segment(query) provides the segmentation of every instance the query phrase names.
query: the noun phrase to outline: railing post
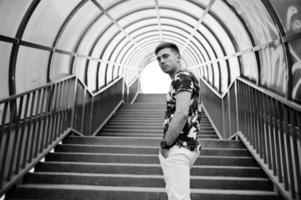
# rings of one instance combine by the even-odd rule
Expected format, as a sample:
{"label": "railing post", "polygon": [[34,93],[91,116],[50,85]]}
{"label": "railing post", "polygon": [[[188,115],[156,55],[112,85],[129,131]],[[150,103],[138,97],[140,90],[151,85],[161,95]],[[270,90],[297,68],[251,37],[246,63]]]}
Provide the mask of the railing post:
{"label": "railing post", "polygon": [[239,101],[238,96],[238,87],[237,89],[238,85],[238,80],[236,79],[234,84],[235,90],[235,101],[236,117],[236,127],[237,131],[241,131],[240,128],[239,118],[239,114],[238,99]]}
{"label": "railing post", "polygon": [[84,89],[83,104],[83,109],[82,113],[81,126],[80,131],[81,129],[81,133],[84,133],[84,123],[86,108],[86,102],[87,104],[86,99],[87,95],[87,91],[88,90]]}
{"label": "railing post", "polygon": [[74,98],[73,98],[74,100],[71,105],[72,106],[71,117],[71,121],[70,125],[71,123],[70,127],[73,128],[74,126],[74,120],[76,112],[77,98],[77,90],[78,80],[79,79],[75,78],[73,92]]}
{"label": "railing post", "polygon": [[229,125],[228,128],[228,133],[225,134],[227,134],[227,138],[226,136],[225,139],[228,138],[232,137],[231,136],[232,130],[231,132],[232,128],[232,124],[231,111],[231,92],[228,92],[227,98],[228,114],[229,119],[228,120]]}
{"label": "railing post", "polygon": [[91,137],[92,133],[92,128],[93,122],[92,124],[93,120],[93,116],[94,102],[94,96],[92,96],[91,103],[91,110],[89,124],[89,134]]}

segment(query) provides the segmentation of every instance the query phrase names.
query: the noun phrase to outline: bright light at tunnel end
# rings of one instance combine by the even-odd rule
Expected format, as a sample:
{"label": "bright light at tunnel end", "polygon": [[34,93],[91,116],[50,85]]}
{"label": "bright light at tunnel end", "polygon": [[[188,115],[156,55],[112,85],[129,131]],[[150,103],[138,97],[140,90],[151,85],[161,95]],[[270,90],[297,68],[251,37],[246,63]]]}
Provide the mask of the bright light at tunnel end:
{"label": "bright light at tunnel end", "polygon": [[141,93],[167,93],[168,90],[170,86],[171,81],[169,75],[165,74],[160,68],[157,61],[153,61],[145,67],[141,74],[140,78],[141,84]]}

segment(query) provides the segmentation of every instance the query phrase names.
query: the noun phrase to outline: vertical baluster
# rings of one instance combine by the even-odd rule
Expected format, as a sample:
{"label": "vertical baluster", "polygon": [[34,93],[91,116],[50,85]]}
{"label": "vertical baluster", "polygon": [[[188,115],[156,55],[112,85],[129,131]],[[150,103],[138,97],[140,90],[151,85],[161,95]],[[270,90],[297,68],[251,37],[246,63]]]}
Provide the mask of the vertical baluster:
{"label": "vertical baluster", "polygon": [[271,117],[269,112],[270,112],[269,102],[269,98],[266,94],[265,96],[266,111],[265,120],[266,120],[265,127],[267,138],[267,149],[268,165],[269,169],[272,169],[272,147],[273,143],[272,138],[270,127],[270,123],[269,118]]}
{"label": "vertical baluster", "polygon": [[264,95],[264,106],[265,110],[264,114],[264,118],[265,124],[264,122],[265,127],[266,143],[266,149],[267,163],[270,170],[272,167],[271,149],[271,136],[269,128],[269,113],[270,109],[269,107],[268,96],[266,95]]}
{"label": "vertical baluster", "polygon": [[[299,146],[301,149],[301,112],[297,111],[296,110],[296,115],[297,131],[297,142],[299,141],[300,144],[296,144],[297,148]],[[299,181],[298,184],[298,188],[297,192],[298,190],[299,200],[301,197],[301,185],[300,180],[301,182],[300,172],[301,174],[300,169],[301,171],[300,166],[299,164],[299,176],[297,177],[297,181]],[[301,154],[300,156],[301,152],[299,150],[298,153],[298,161],[300,164]]]}
{"label": "vertical baluster", "polygon": [[12,146],[16,138],[15,136],[15,132],[13,130],[14,124],[16,120],[17,111],[16,108],[16,99],[13,99],[9,101],[10,109],[9,115],[9,119],[8,123],[6,127],[7,128],[6,135],[5,144],[4,148],[3,157],[1,158],[3,163],[5,163],[3,168],[4,178],[8,181],[10,181],[12,170],[11,166],[10,165],[13,157],[12,154],[13,154],[12,149],[13,148]]}
{"label": "vertical baluster", "polygon": [[263,151],[262,146],[262,132],[260,130],[260,115],[261,111],[260,106],[260,92],[254,89],[255,106],[256,109],[254,110],[255,114],[255,132],[257,139],[257,147],[259,155],[262,158]]}
{"label": "vertical baluster", "polygon": [[[27,121],[27,118],[26,121],[26,125],[28,126],[27,133],[27,139],[25,144],[25,148],[28,148],[30,144],[31,145],[34,145],[31,142],[33,136],[32,129],[32,119],[34,108],[36,97],[35,99],[36,93],[36,91],[33,91],[31,97],[32,97],[31,100],[30,113]],[[26,163],[31,161],[32,158],[30,153],[29,149],[24,149],[25,151],[25,159],[23,163],[24,168],[26,164]]]}
{"label": "vertical baluster", "polygon": [[39,90],[35,92],[38,94],[36,96],[34,105],[33,109],[33,111],[34,109],[33,114],[31,122],[32,126],[32,134],[30,150],[30,157],[33,158],[34,158],[35,152],[36,146],[35,148],[36,143],[37,131],[36,129],[37,123],[38,108],[40,99],[41,91]]}
{"label": "vertical baluster", "polygon": [[53,89],[53,85],[52,85],[47,88],[47,96],[46,101],[47,105],[46,110],[46,120],[45,124],[46,128],[45,133],[46,133],[45,135],[44,148],[46,148],[48,147],[51,134],[51,127],[52,121],[52,117],[50,113],[51,113],[51,109]]}
{"label": "vertical baluster", "polygon": [[[0,152],[1,160],[5,158],[5,149],[8,144],[6,144],[7,133],[5,133],[6,119],[7,118],[8,102],[5,102],[4,105],[4,109],[2,114],[0,134]],[[3,161],[1,161],[0,172],[0,178],[1,184],[0,186],[2,186],[4,182],[5,170],[5,164],[7,164]]]}
{"label": "vertical baluster", "polygon": [[[296,112],[298,112],[290,108],[289,111],[290,120],[291,124],[291,137],[292,147],[291,152],[294,156],[293,157],[292,163],[294,164],[294,169],[295,175],[293,175],[294,179],[294,180],[291,181],[296,181],[297,191],[298,193],[298,189],[300,191],[301,186],[300,184],[301,180],[300,171],[300,153],[298,150],[298,142],[297,131]],[[297,194],[300,195],[299,193]],[[292,171],[291,173],[293,173]]]}
{"label": "vertical baluster", "polygon": [[273,110],[272,108],[274,118],[275,134],[275,144],[276,148],[277,166],[277,172],[280,184],[281,183],[283,182],[283,177],[281,163],[281,153],[280,149],[281,147],[280,140],[279,138],[281,133],[280,132],[280,127],[279,129],[280,124],[279,115],[279,103],[278,105],[277,100],[273,100]]}
{"label": "vertical baluster", "polygon": [[49,87],[45,87],[44,90],[43,105],[42,110],[44,118],[43,119],[43,124],[42,128],[43,132],[41,139],[41,150],[42,152],[44,148],[45,148],[47,139],[48,131],[48,117],[49,119],[48,112],[48,103],[49,91]]}
{"label": "vertical baluster", "polygon": [[286,132],[285,138],[286,148],[288,168],[289,180],[289,184],[292,198],[295,198],[295,187],[293,173],[293,167],[291,151],[291,137],[289,123],[290,123],[289,118],[288,107],[285,105],[283,105],[283,112],[284,120],[285,134]]}
{"label": "vertical baluster", "polygon": [[285,112],[284,111],[284,106],[282,103],[278,102],[279,108],[279,121],[280,119],[279,125],[280,123],[279,131],[280,131],[279,135],[281,147],[281,156],[282,160],[283,172],[284,186],[285,190],[287,190],[289,189],[288,176],[287,164],[286,159],[287,161],[287,155],[285,145],[285,131],[286,131],[285,127],[284,116],[283,118]]}
{"label": "vertical baluster", "polygon": [[257,105],[258,101],[257,103],[257,97],[256,92],[254,88],[251,88],[252,100],[252,110],[251,110],[253,118],[252,123],[252,127],[253,127],[252,131],[254,136],[254,142],[255,146],[254,144],[255,150],[256,150],[259,155],[260,153],[259,151],[260,147],[259,149],[259,144],[257,125],[257,109],[258,111]]}
{"label": "vertical baluster", "polygon": [[47,133],[47,114],[46,110],[47,100],[47,88],[45,88],[43,89],[42,100],[41,107],[41,111],[40,111],[42,115],[41,122],[39,129],[40,135],[39,145],[39,152],[37,153],[41,153],[43,151],[44,143]]}
{"label": "vertical baluster", "polygon": [[66,80],[63,85],[63,89],[62,98],[63,102],[62,100],[62,105],[64,109],[63,114],[63,118],[62,122],[63,121],[61,129],[61,131],[62,133],[65,129],[66,124],[67,126],[66,121],[66,114],[68,107],[67,103],[68,99],[67,91],[68,81],[69,80]]}
{"label": "vertical baluster", "polygon": [[17,157],[17,153],[21,147],[20,142],[20,130],[19,132],[20,126],[20,120],[22,112],[23,106],[23,102],[24,96],[21,96],[17,102],[16,107],[17,105],[17,114],[15,124],[15,135],[13,143],[13,149],[10,166],[10,172],[8,176],[8,180],[9,179],[13,176],[12,175],[16,174],[17,169],[15,168],[17,167],[16,165],[17,159],[20,159]]}
{"label": "vertical baluster", "polygon": [[269,102],[268,100],[269,114],[269,123],[270,127],[271,143],[272,163],[272,167],[274,176],[278,175],[277,174],[276,165],[276,161],[275,144],[275,133],[274,129],[275,129],[274,125],[273,120],[275,116],[273,114],[273,110],[274,108],[272,102],[272,98],[268,98]]}
{"label": "vertical baluster", "polygon": [[256,93],[254,88],[251,88],[252,103],[252,107],[251,111],[252,115],[252,132],[254,139],[254,147],[257,153],[259,154],[259,142],[257,126],[257,109],[258,111],[257,104],[257,98]]}
{"label": "vertical baluster", "polygon": [[37,144],[36,157],[40,152],[41,154],[41,149],[42,145],[43,137],[45,134],[45,116],[44,110],[45,100],[45,89],[44,87],[41,91],[41,100],[39,110],[40,116],[38,125],[37,130],[38,134],[37,141],[36,146]]}
{"label": "vertical baluster", "polygon": [[50,116],[49,131],[49,136],[48,140],[49,139],[47,143],[47,146],[52,144],[53,139],[54,135],[53,133],[55,129],[55,108],[56,104],[55,99],[57,89],[56,85],[53,85],[53,89],[50,97],[50,101],[52,102],[51,107],[51,109],[49,113],[50,114],[49,118]]}
{"label": "vertical baluster", "polygon": [[56,137],[59,137],[62,132],[61,133],[62,119],[62,112],[64,108],[63,105],[62,101],[63,87],[64,86],[62,81],[60,84],[59,99],[59,101],[58,106],[59,104],[58,120],[57,133]]}
{"label": "vertical baluster", "polygon": [[82,106],[82,115],[81,120],[80,124],[81,122],[81,127],[80,129],[81,133],[85,133],[84,130],[84,121],[86,109],[87,104],[86,106],[87,101],[86,103],[86,98],[87,94],[85,93],[87,93],[85,88],[83,88],[83,94],[82,99],[83,97]]}
{"label": "vertical baluster", "polygon": [[256,100],[254,96],[254,92],[253,88],[249,87],[251,103],[250,107],[251,121],[250,120],[251,126],[251,130],[253,145],[254,149],[258,152],[257,137],[256,137],[257,135],[255,127],[255,119],[256,121],[255,112],[256,108],[255,106],[255,102]]}
{"label": "vertical baluster", "polygon": [[90,119],[89,122],[89,135],[92,135],[92,129],[93,115],[93,110],[94,98],[91,94],[91,107],[89,119]]}
{"label": "vertical baluster", "polygon": [[65,86],[64,82],[61,82],[60,90],[60,94],[59,95],[60,99],[59,103],[60,107],[59,120],[58,133],[57,137],[59,137],[62,133],[63,116],[64,107],[64,103],[63,99],[64,95],[64,84]]}
{"label": "vertical baluster", "polygon": [[57,105],[56,114],[57,112],[56,119],[56,128],[54,134],[55,132],[54,136],[54,140],[56,140],[56,139],[59,135],[60,134],[59,130],[60,122],[60,112],[61,108],[60,103],[61,95],[60,97],[61,93],[61,83],[58,83],[57,86],[58,90],[57,88],[57,95],[56,99],[57,101]]}
{"label": "vertical baluster", "polygon": [[54,98],[55,103],[54,112],[54,125],[52,133],[52,138],[51,142],[55,140],[58,133],[58,127],[59,105],[59,95],[60,85],[58,82],[55,86],[56,90]]}
{"label": "vertical baluster", "polygon": [[239,104],[241,105],[241,111],[240,109],[241,117],[239,118],[241,121],[240,125],[242,126],[241,130],[242,128],[243,133],[248,140],[249,140],[249,137],[246,124],[247,119],[246,112],[246,107],[247,101],[244,87],[243,83],[239,82],[239,93],[241,97],[240,100]]}
{"label": "vertical baluster", "polygon": [[35,121],[34,131],[35,135],[33,142],[34,146],[33,144],[32,153],[33,157],[37,157],[38,153],[38,143],[40,136],[41,132],[40,134],[39,129],[41,121],[41,113],[40,108],[41,104],[42,90],[41,88],[39,91],[38,89],[38,94],[36,106]]}
{"label": "vertical baluster", "polygon": [[55,93],[54,100],[55,104],[54,109],[54,126],[52,130],[52,137],[51,142],[55,140],[56,138],[57,133],[58,121],[59,105],[59,94],[60,86],[59,88],[60,84],[58,83],[56,84],[55,85]]}
{"label": "vertical baluster", "polygon": [[258,100],[259,106],[258,108],[259,112],[259,116],[258,120],[259,124],[259,130],[261,143],[260,148],[261,149],[260,154],[260,156],[263,160],[265,164],[267,159],[266,156],[266,144],[264,128],[264,100],[263,102],[264,94],[262,92],[258,92]]}
{"label": "vertical baluster", "polygon": [[64,92],[63,94],[64,90],[64,82],[61,82],[60,91],[60,95],[59,95],[60,97],[59,106],[60,104],[59,108],[60,106],[59,118],[58,133],[57,137],[59,137],[61,135],[62,131],[63,115],[64,105],[63,100]]}
{"label": "vertical baluster", "polygon": [[245,87],[245,91],[247,102],[246,110],[247,118],[246,124],[247,126],[249,138],[250,143],[253,147],[253,140],[254,142],[253,138],[252,129],[252,125],[251,120],[252,122],[251,111],[251,98],[250,89],[246,84]]}
{"label": "vertical baluster", "polygon": [[[19,146],[17,153],[16,170],[16,174],[18,174],[19,170],[24,167],[23,166],[22,164],[25,158],[24,142],[25,142],[27,137],[26,130],[26,119],[28,111],[29,104],[30,98],[30,94],[26,94],[24,97],[25,104],[24,102],[24,105],[25,107],[21,109],[22,117],[20,114],[21,119],[20,120],[21,125],[20,126],[20,142]],[[25,97],[26,97],[26,101],[25,102]]]}

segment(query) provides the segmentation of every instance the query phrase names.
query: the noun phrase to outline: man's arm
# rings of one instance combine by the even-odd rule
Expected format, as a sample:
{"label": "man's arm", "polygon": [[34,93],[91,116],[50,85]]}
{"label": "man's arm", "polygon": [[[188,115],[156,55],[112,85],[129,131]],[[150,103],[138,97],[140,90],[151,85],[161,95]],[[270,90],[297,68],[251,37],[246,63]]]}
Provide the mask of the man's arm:
{"label": "man's arm", "polygon": [[165,135],[164,141],[165,140],[167,144],[168,145],[172,145],[175,141],[178,136],[184,127],[188,118],[189,113],[189,109],[191,98],[191,92],[187,91],[180,91],[176,96],[176,110],[174,115],[169,125],[169,127]]}

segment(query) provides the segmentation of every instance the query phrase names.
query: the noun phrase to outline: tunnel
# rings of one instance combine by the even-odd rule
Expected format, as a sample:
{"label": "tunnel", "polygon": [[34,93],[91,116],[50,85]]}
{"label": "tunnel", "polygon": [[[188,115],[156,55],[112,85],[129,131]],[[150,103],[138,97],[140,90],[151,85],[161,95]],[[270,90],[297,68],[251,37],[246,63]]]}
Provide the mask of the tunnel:
{"label": "tunnel", "polygon": [[[264,175],[264,180],[270,184],[265,194],[262,189],[236,188],[234,183],[223,183],[233,188],[206,188],[211,182],[204,187],[193,182],[193,199],[282,199],[300,199],[301,184],[301,0],[83,0],[23,0],[0,0],[0,160],[0,196],[4,199],[55,199],[61,195],[62,199],[95,199],[95,195],[105,199],[166,199],[161,189],[156,190],[149,186],[140,187],[136,175],[126,173],[117,179],[107,180],[112,184],[120,184],[126,175],[135,178],[132,188],[104,188],[87,184],[83,186],[64,172],[57,172],[56,176],[66,177],[72,183],[55,183],[57,177],[50,179],[45,171],[36,173],[38,183],[32,183],[34,173],[54,157],[55,151],[63,151],[65,143],[87,144],[96,146],[95,141],[105,141],[120,148],[126,144],[131,148],[136,145],[129,141],[147,140],[140,145],[159,145],[160,121],[163,115],[166,102],[164,91],[168,89],[169,82],[160,82],[163,72],[154,70],[154,66],[159,67],[154,49],[162,42],[172,42],[178,46],[182,57],[181,64],[194,73],[200,83],[200,105],[205,126],[211,129],[204,129],[205,152],[211,150],[216,139],[232,145],[242,145],[248,153],[244,158],[251,158]],[[249,174],[250,167],[242,170],[251,177],[239,177],[251,186],[260,180]],[[147,77],[150,88],[156,88],[147,94],[142,85]],[[158,139],[158,143],[152,143],[146,138]],[[203,176],[195,180],[209,181]],[[100,169],[109,164],[98,164]],[[213,184],[223,184],[215,179]],[[140,119],[143,126],[136,126]],[[150,176],[146,169],[144,176]],[[50,182],[43,183],[43,177]],[[101,155],[107,152],[98,150]],[[107,174],[102,179],[109,179]],[[137,153],[134,149],[130,155]],[[109,135],[105,131],[116,135]]]}

